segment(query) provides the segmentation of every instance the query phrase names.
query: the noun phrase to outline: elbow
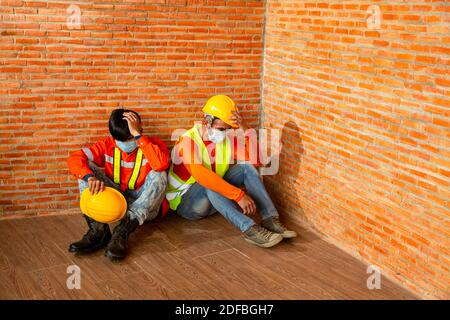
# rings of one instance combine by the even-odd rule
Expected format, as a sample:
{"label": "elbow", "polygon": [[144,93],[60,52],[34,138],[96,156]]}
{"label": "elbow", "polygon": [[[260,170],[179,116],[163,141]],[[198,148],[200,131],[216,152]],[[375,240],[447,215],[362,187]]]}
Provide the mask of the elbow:
{"label": "elbow", "polygon": [[151,168],[155,171],[165,171],[169,168],[170,164],[170,163],[168,159],[165,161],[163,161],[157,164],[156,164]]}
{"label": "elbow", "polygon": [[193,168],[191,167],[190,173],[192,177],[196,180],[197,183],[203,186],[205,186],[208,184],[208,180],[207,175],[206,175],[200,170],[199,170],[195,167]]}
{"label": "elbow", "polygon": [[69,168],[71,168],[73,163],[77,157],[78,156],[77,152],[72,152],[67,159],[67,164]]}
{"label": "elbow", "polygon": [[167,170],[169,166],[167,165],[161,166],[162,165],[158,166],[154,166],[152,169],[154,170],[152,171],[162,172],[160,171],[165,171]]}

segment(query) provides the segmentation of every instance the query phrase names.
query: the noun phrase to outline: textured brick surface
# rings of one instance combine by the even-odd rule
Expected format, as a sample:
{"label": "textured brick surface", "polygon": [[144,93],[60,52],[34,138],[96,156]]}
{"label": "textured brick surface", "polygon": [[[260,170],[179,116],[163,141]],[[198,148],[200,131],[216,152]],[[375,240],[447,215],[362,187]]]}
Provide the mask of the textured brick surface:
{"label": "textured brick surface", "polygon": [[[450,7],[443,1],[280,1],[268,0],[264,67],[263,126],[282,129],[284,147],[281,159],[282,168],[279,174],[266,180],[282,212],[309,222],[343,248],[380,267],[384,273],[394,277],[425,297],[450,298],[449,254],[450,224],[449,217],[450,135],[449,62],[450,42],[448,16]],[[366,21],[368,5],[379,4],[383,19],[379,30],[370,30]]]}
{"label": "textured brick surface", "polygon": [[[212,94],[225,93],[236,99],[250,124],[282,129],[283,147],[280,173],[265,180],[282,214],[307,222],[338,245],[367,262],[380,266],[382,271],[425,297],[449,298],[450,233],[449,208],[450,145],[449,64],[449,7],[446,1],[275,1],[267,0],[265,33],[264,74],[262,79],[264,1],[114,0],[77,2],[2,0],[0,6],[0,215],[18,214],[22,215],[41,214],[77,206],[76,186],[66,167],[66,159],[70,151],[107,134],[106,122],[111,109],[122,106],[132,108],[143,114],[146,133],[159,135],[168,142],[171,130],[190,126],[203,102]],[[77,4],[81,10],[81,29],[67,29],[69,4]],[[369,5],[378,5],[383,16],[379,29],[370,28]],[[262,118],[258,119],[261,103],[263,89]]]}
{"label": "textured brick surface", "polygon": [[[154,1],[132,0],[74,1],[36,1],[0,0],[0,93],[1,97],[0,130],[0,208],[4,214],[36,214],[76,206],[76,181],[68,175],[66,159],[71,151],[108,134],[107,120],[112,109],[123,106],[140,112],[145,120],[144,125],[146,133],[159,136],[168,141],[174,128],[189,128],[196,117],[200,116],[199,110],[209,96],[218,93],[228,94],[236,100],[245,116],[255,125],[260,107],[260,88],[262,60],[264,5],[263,1]],[[81,11],[81,29],[71,29],[67,26],[69,5],[78,5]]]}

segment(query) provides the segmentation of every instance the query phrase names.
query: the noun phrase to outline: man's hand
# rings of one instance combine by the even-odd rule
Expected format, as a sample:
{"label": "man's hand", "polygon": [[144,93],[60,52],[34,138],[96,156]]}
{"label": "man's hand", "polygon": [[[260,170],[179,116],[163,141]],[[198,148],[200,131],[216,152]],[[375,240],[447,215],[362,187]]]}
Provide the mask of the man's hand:
{"label": "man's hand", "polygon": [[128,124],[129,130],[130,132],[133,136],[134,137],[138,136],[142,134],[142,128],[141,123],[137,115],[131,112],[127,112],[122,115],[124,115],[123,120],[126,120]]}
{"label": "man's hand", "polygon": [[233,114],[230,118],[231,122],[232,122],[243,130],[245,131],[247,130],[247,126],[244,124],[243,119],[238,110],[236,108],[236,111],[232,111],[232,115]]}
{"label": "man's hand", "polygon": [[252,198],[246,194],[240,199],[241,200],[237,202],[240,207],[245,215],[254,215],[256,212],[256,206]]}
{"label": "man's hand", "polygon": [[89,177],[88,182],[89,188],[91,195],[94,195],[105,190],[104,182],[101,181],[95,177]]}

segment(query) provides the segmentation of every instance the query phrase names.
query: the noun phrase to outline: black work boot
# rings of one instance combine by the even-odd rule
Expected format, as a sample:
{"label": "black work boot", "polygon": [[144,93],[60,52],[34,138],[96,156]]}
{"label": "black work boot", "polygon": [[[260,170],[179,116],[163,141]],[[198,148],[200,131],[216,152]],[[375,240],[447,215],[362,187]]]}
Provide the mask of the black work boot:
{"label": "black work boot", "polygon": [[121,220],[120,224],[115,227],[111,240],[108,245],[105,254],[110,260],[122,260],[126,256],[128,248],[128,238],[131,233],[135,231],[135,230],[139,224],[138,220],[134,219],[129,219],[131,218],[127,215]]}
{"label": "black work boot", "polygon": [[85,215],[84,216],[89,228],[88,232],[84,235],[82,239],[69,245],[69,252],[78,253],[90,253],[105,247],[111,239],[111,233],[108,224],[101,223],[96,221]]}

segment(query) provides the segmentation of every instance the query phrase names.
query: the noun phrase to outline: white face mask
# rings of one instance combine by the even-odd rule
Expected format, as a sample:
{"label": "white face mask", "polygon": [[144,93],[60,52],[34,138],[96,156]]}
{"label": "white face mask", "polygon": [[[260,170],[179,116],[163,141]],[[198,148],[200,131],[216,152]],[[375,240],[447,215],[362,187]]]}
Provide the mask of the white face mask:
{"label": "white face mask", "polygon": [[127,153],[130,153],[134,151],[138,146],[136,142],[136,141],[123,142],[116,140],[116,143],[119,148],[123,151]]}
{"label": "white face mask", "polygon": [[208,139],[212,142],[217,144],[223,142],[226,137],[226,131],[222,131],[217,129],[211,128],[209,128],[207,132]]}

